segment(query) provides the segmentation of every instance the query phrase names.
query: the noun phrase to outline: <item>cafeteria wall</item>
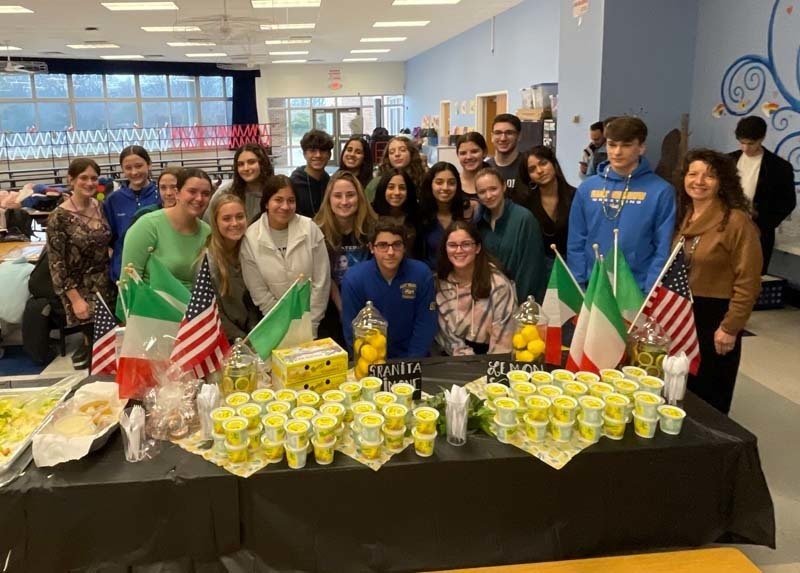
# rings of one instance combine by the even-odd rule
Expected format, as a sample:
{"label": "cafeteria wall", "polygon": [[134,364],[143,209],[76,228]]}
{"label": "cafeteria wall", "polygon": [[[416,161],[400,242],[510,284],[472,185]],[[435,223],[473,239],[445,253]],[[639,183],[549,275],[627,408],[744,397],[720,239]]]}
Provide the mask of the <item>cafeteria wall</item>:
{"label": "cafeteria wall", "polygon": [[[521,104],[520,89],[538,83],[558,81],[559,41],[559,4],[564,4],[564,0],[526,0],[495,17],[494,48],[492,52],[492,21],[488,20],[461,34],[407,61],[405,70],[406,82],[406,122],[409,128],[420,125],[424,115],[439,115],[440,100],[450,100],[453,111],[450,125],[475,127],[475,111],[470,112],[470,100],[474,101],[476,94],[507,90],[509,111],[514,112]],[[466,101],[466,113],[461,114],[460,103]]]}

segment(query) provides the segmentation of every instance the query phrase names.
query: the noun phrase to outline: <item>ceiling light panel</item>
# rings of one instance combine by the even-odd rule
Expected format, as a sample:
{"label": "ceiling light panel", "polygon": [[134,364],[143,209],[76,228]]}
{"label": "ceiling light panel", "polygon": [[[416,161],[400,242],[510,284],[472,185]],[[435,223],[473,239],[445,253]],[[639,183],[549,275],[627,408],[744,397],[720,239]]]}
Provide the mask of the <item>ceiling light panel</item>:
{"label": "ceiling light panel", "polygon": [[365,37],[360,39],[360,42],[365,43],[380,43],[399,42],[403,42],[407,40],[407,37]]}
{"label": "ceiling light panel", "polygon": [[294,64],[305,63],[308,61],[305,59],[289,59],[285,60],[274,60],[270,62],[273,64]]}
{"label": "ceiling light panel", "polygon": [[373,26],[375,28],[391,28],[414,27],[422,27],[426,26],[431,22],[428,20],[421,20],[419,21],[379,21],[374,23]]}
{"label": "ceiling light panel", "polygon": [[400,6],[423,5],[454,5],[460,3],[461,0],[394,0],[392,4],[394,6]]}
{"label": "ceiling light panel", "polygon": [[221,52],[207,52],[203,53],[186,53],[185,56],[189,58],[212,58],[227,57],[227,53]]}
{"label": "ceiling light panel", "polygon": [[315,23],[286,23],[284,24],[261,24],[260,27],[261,30],[288,30],[311,29],[315,29]]}
{"label": "ceiling light panel", "polygon": [[70,44],[66,46],[70,48],[78,50],[81,49],[117,49],[121,46],[111,43],[86,43],[84,44]]}
{"label": "ceiling light panel", "polygon": [[285,45],[306,44],[310,44],[312,39],[282,39],[280,40],[266,40],[265,43],[267,45]]}
{"label": "ceiling light panel", "polygon": [[144,55],[103,55],[99,58],[106,60],[139,60],[144,59]]}
{"label": "ceiling light panel", "polygon": [[19,5],[0,5],[0,14],[12,14],[33,13],[33,11],[29,9]]}
{"label": "ceiling light panel", "polygon": [[269,54],[271,56],[289,56],[304,55],[308,55],[310,51],[270,51]]}
{"label": "ceiling light panel", "polygon": [[100,4],[111,11],[153,11],[178,10],[178,6],[173,2],[103,2]]}
{"label": "ceiling light panel", "polygon": [[145,32],[160,33],[172,33],[193,32],[197,32],[201,31],[201,28],[196,26],[144,26],[140,28]]}
{"label": "ceiling light panel", "polygon": [[251,0],[251,4],[253,8],[316,8],[320,6],[321,0]]}
{"label": "ceiling light panel", "polygon": [[200,41],[187,41],[185,42],[167,42],[167,45],[171,47],[207,47],[216,46],[216,43],[212,42]]}
{"label": "ceiling light panel", "polygon": [[341,61],[346,62],[374,62],[378,61],[378,58],[374,57],[372,58],[345,58]]}
{"label": "ceiling light panel", "polygon": [[350,54],[364,54],[383,53],[387,53],[391,51],[390,49],[386,48],[382,48],[378,49],[356,49],[350,50]]}

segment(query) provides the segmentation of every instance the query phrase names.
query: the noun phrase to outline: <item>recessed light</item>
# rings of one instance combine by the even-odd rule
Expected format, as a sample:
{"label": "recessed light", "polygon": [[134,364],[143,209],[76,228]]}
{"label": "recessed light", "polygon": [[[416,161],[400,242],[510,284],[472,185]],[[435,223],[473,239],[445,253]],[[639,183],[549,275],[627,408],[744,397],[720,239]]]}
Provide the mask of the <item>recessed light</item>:
{"label": "recessed light", "polygon": [[373,62],[378,61],[378,58],[345,58],[341,61],[346,62]]}
{"label": "recessed light", "polygon": [[453,5],[457,4],[462,0],[394,0],[392,5],[397,6],[422,5]]}
{"label": "recessed light", "polygon": [[361,54],[382,53],[387,53],[391,51],[390,49],[382,48],[380,49],[356,49],[350,50],[350,54]]}
{"label": "recessed light", "polygon": [[360,42],[365,43],[372,42],[370,43],[391,42],[402,42],[408,39],[405,37],[366,37],[360,39]]}
{"label": "recessed light", "polygon": [[280,40],[266,40],[265,43],[267,45],[282,45],[303,44],[307,44],[311,43],[311,39],[282,39]]}
{"label": "recessed light", "polygon": [[287,56],[304,55],[308,55],[310,51],[270,51],[269,54],[271,56]]}
{"label": "recessed light", "polygon": [[19,51],[21,51],[21,48],[14,46],[0,46],[0,52]]}
{"label": "recessed light", "polygon": [[253,8],[311,8],[320,6],[321,0],[251,0],[251,4]]}
{"label": "recessed light", "polygon": [[423,20],[419,21],[379,21],[374,23],[373,26],[375,28],[414,27],[422,27],[426,26],[431,22],[428,20]]}
{"label": "recessed light", "polygon": [[83,44],[70,44],[66,46],[72,49],[117,49],[121,46],[111,43],[85,43]]}
{"label": "recessed light", "polygon": [[202,41],[188,41],[184,42],[167,42],[167,45],[171,47],[195,47],[212,46],[216,46],[216,43],[212,42]]}
{"label": "recessed light", "polygon": [[106,60],[139,60],[144,59],[144,55],[103,55],[99,58]]}
{"label": "recessed light", "polygon": [[2,5],[0,8],[0,14],[14,14],[29,13],[33,13],[33,11],[29,9],[19,5]]}
{"label": "recessed light", "polygon": [[261,24],[260,27],[261,30],[284,30],[307,29],[315,29],[315,23],[287,23],[285,24]]}
{"label": "recessed light", "polygon": [[305,59],[290,59],[286,60],[274,60],[270,62],[273,64],[294,64],[305,63],[308,61]]}
{"label": "recessed light", "polygon": [[221,52],[207,52],[203,53],[186,53],[185,56],[189,58],[202,58],[209,57],[207,58],[227,57],[227,53]]}
{"label": "recessed light", "polygon": [[178,10],[178,6],[173,2],[100,2],[104,7],[111,11],[153,11],[174,10]]}
{"label": "recessed light", "polygon": [[140,28],[145,32],[162,33],[170,33],[193,32],[201,31],[201,28],[197,26],[144,26]]}

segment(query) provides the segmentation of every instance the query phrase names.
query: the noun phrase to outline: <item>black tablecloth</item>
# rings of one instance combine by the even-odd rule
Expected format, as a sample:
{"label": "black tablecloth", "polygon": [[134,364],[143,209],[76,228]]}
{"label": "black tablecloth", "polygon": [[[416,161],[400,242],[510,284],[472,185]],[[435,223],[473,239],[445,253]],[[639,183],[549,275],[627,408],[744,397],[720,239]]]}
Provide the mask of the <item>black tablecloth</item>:
{"label": "black tablecloth", "polygon": [[[0,492],[0,559],[10,550],[9,571],[122,570],[128,565],[178,560],[175,570],[198,570],[198,564],[227,571],[411,571],[572,558],[661,548],[697,546],[713,542],[740,542],[775,546],[774,511],[759,460],[755,436],[690,394],[685,405],[689,416],[679,437],[658,433],[652,441],[636,437],[630,427],[620,443],[605,439],[584,451],[561,470],[555,470],[516,448],[483,435],[470,436],[466,447],[452,448],[440,437],[434,458],[419,459],[409,447],[376,473],[341,454],[330,467],[319,467],[312,462],[303,470],[287,470],[285,463],[271,467],[243,480],[168,443],[152,462],[125,463],[119,434],[102,450],[82,460],[54,468],[30,469]],[[441,385],[472,380],[483,373],[484,358],[429,358],[423,368],[424,390],[435,393]]]}

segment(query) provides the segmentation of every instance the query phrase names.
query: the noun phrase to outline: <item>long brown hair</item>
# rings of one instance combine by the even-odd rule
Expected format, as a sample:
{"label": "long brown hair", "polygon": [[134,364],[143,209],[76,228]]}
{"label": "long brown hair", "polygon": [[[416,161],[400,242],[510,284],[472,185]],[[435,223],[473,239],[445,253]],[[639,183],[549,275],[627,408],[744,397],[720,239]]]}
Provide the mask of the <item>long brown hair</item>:
{"label": "long brown hair", "polygon": [[471,288],[471,296],[476,300],[488,298],[491,292],[492,284],[492,272],[499,272],[500,266],[483,246],[481,237],[475,226],[470,222],[462,220],[454,220],[445,231],[440,242],[436,273],[438,280],[446,280],[453,270],[453,266],[447,254],[446,244],[450,235],[459,230],[465,231],[475,243],[476,253]]}
{"label": "long brown hair", "polygon": [[392,142],[397,141],[404,144],[410,153],[410,164],[401,170],[408,172],[413,181],[416,189],[420,187],[426,171],[427,170],[423,162],[418,148],[409,138],[402,136],[396,136],[389,140],[386,145],[379,167],[379,175],[384,175],[394,168],[389,161],[389,148]]}
{"label": "long brown hair", "polygon": [[361,244],[363,239],[365,245],[377,220],[377,216],[368,201],[359,180],[351,172],[342,170],[333,174],[326,188],[322,204],[319,211],[314,218],[314,222],[319,226],[323,233],[326,243],[333,249],[338,248],[341,244],[343,234],[338,221],[330,205],[331,195],[335,184],[339,181],[346,181],[352,184],[356,191],[358,199],[357,209],[354,216],[352,233],[357,242]]}
{"label": "long brown hair", "polygon": [[749,199],[745,196],[738,173],[737,165],[732,158],[726,155],[710,149],[700,148],[688,151],[684,158],[678,175],[675,179],[678,200],[679,216],[676,221],[678,226],[682,225],[684,219],[693,209],[692,199],[686,191],[684,181],[691,164],[696,161],[701,161],[708,165],[719,181],[719,187],[717,195],[723,206],[724,214],[720,229],[724,228],[729,220],[731,210],[736,209],[742,210],[749,215],[753,214],[752,205]]}
{"label": "long brown hair", "polygon": [[211,206],[211,233],[207,240],[207,249],[217,266],[219,278],[219,294],[223,296],[230,293],[230,269],[238,266],[241,243],[241,239],[236,243],[232,251],[226,249],[224,239],[220,232],[217,220],[220,209],[225,205],[232,203],[239,204],[244,212],[245,208],[244,201],[234,194],[222,194]]}

